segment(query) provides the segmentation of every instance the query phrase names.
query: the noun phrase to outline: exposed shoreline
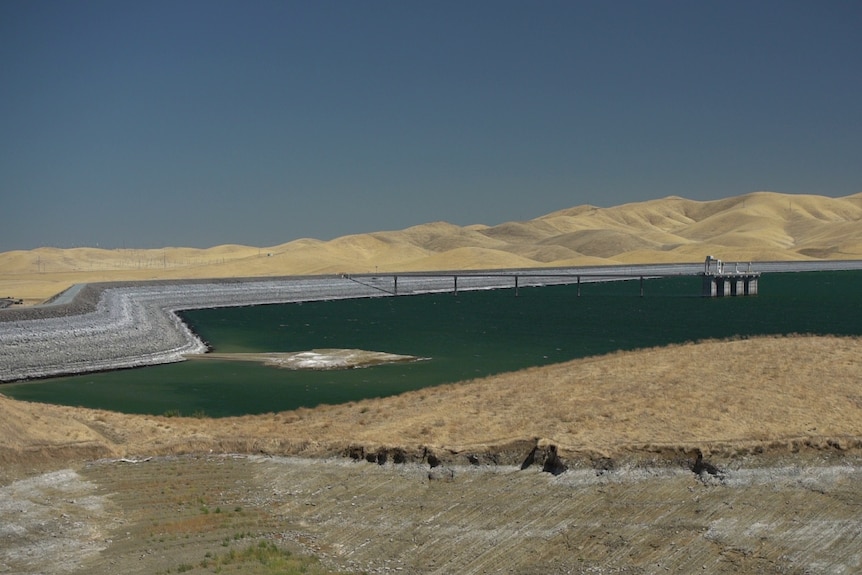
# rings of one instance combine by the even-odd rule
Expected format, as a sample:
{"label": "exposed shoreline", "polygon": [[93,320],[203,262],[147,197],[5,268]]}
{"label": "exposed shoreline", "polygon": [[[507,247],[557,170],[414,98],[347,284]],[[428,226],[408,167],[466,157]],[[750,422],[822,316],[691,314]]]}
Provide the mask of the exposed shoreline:
{"label": "exposed shoreline", "polygon": [[[0,317],[0,383],[184,361],[186,355],[205,353],[209,348],[179,317],[176,312],[189,309],[244,306],[294,302],[393,296],[452,291],[454,275],[458,275],[457,290],[513,288],[513,274],[531,274],[529,278],[521,278],[520,286],[575,283],[579,274],[592,274],[624,270],[629,274],[671,273],[694,274],[702,268],[701,264],[673,264],[667,265],[620,266],[531,270],[494,270],[471,276],[471,272],[441,272],[436,275],[400,274],[396,290],[392,275],[342,276],[319,276],[218,280],[185,280],[90,284],[77,288],[71,301],[43,306],[3,310]],[[774,262],[757,264],[758,271],[800,271],[862,269],[862,261]]]}

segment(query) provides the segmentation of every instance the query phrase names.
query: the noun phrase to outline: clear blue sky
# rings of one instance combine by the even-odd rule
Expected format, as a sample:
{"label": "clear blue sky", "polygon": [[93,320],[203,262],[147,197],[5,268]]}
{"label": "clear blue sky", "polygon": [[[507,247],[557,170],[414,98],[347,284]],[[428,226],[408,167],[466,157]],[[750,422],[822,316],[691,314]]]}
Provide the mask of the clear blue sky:
{"label": "clear blue sky", "polygon": [[48,246],[153,247],[176,246],[207,247],[224,243],[271,246],[302,237],[327,238],[443,220],[460,225],[524,220],[581,203],[604,206],[676,195],[697,199],[714,199],[761,190],[841,196],[862,192],[862,1],[726,1],[441,1],[3,0],[0,13],[0,251]]}

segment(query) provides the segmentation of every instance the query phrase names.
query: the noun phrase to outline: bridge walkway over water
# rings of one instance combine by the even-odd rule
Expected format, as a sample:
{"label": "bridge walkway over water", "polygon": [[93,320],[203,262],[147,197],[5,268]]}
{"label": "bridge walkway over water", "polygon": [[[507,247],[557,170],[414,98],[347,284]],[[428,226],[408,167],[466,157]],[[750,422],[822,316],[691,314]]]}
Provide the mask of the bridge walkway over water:
{"label": "bridge walkway over water", "polygon": [[727,272],[709,269],[701,271],[699,266],[669,266],[632,266],[609,268],[576,268],[545,270],[507,270],[380,273],[370,274],[342,274],[341,277],[357,284],[392,296],[436,292],[450,292],[456,295],[459,290],[492,289],[512,288],[517,296],[521,287],[577,284],[579,297],[581,283],[639,280],[639,295],[644,296],[644,280],[671,277],[689,277],[702,276],[704,281],[701,295],[708,296],[737,295],[756,295],[759,272]]}

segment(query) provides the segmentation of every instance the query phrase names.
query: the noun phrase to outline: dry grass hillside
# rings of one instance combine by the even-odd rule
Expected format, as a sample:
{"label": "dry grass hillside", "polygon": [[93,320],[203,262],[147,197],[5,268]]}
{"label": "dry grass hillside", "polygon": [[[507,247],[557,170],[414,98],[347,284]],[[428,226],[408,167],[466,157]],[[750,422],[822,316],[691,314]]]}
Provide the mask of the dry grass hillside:
{"label": "dry grass hillside", "polygon": [[710,252],[728,261],[746,261],[862,258],[862,193],[842,198],[760,192],[714,201],[695,201],[674,197],[607,208],[583,206],[562,210],[529,221],[504,223],[494,226],[475,225],[460,227],[440,221],[400,230],[345,236],[329,241],[302,239],[266,248],[226,245],[206,249],[168,248],[154,250],[77,248],[67,249],[46,248],[0,253],[0,294],[38,303],[76,283],[98,281],[269,276],[387,271],[417,271],[646,263],[697,262]]}
{"label": "dry grass hillside", "polygon": [[760,338],[745,340],[705,342],[588,358],[383,398],[281,413],[214,420],[193,418],[129,415],[89,409],[27,403],[0,397],[0,468],[51,465],[54,459],[145,456],[183,453],[232,452],[325,456],[400,452],[417,461],[427,450],[443,460],[449,458],[466,463],[465,455],[473,453],[503,463],[520,463],[534,446],[556,445],[559,454],[570,462],[633,457],[687,458],[697,449],[723,458],[764,451],[784,454],[801,450],[859,450],[862,445],[862,394],[858,386],[862,348],[860,338],[816,337]]}

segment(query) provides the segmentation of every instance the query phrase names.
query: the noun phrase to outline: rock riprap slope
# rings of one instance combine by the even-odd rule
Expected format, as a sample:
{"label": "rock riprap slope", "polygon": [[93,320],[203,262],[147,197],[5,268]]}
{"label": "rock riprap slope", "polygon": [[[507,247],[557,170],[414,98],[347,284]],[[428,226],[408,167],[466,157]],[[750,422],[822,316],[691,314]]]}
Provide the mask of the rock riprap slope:
{"label": "rock riprap slope", "polygon": [[345,297],[366,297],[385,293],[346,279],[311,280],[169,283],[92,286],[71,304],[30,310],[17,310],[0,316],[0,333],[0,382],[181,361],[186,354],[204,353],[208,347],[180,319],[175,312],[183,309],[234,306]]}
{"label": "rock riprap slope", "polygon": [[[0,315],[0,382],[4,382],[182,361],[187,354],[206,353],[207,347],[181,320],[175,312],[186,309],[207,308],[396,295],[393,276],[356,278],[344,276],[239,281],[155,282],[91,285],[81,290],[72,302],[60,305],[2,311]],[[423,293],[452,290],[453,276],[399,276],[397,294]],[[511,276],[487,274],[479,277],[459,276],[458,289],[486,289],[509,286],[512,282]],[[536,278],[524,281],[521,285],[574,281],[573,276]]]}
{"label": "rock riprap slope", "polygon": [[[516,274],[519,286],[560,284],[665,275],[695,275],[703,269],[703,264],[662,264],[658,265],[585,267],[426,273],[390,275],[294,277],[273,279],[160,281],[117,284],[91,284],[77,291],[71,302],[37,307],[0,310],[0,382],[5,382],[182,361],[186,355],[206,353],[208,347],[179,319],[178,310],[416,294],[425,293],[514,287]],[[776,262],[755,264],[758,271],[809,271],[833,269],[862,269],[862,261],[831,261],[827,262]]]}

